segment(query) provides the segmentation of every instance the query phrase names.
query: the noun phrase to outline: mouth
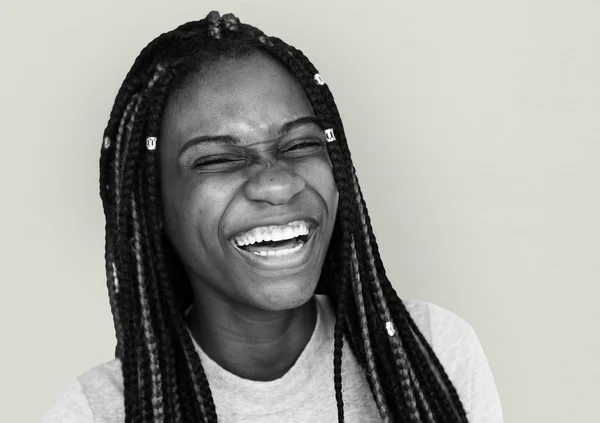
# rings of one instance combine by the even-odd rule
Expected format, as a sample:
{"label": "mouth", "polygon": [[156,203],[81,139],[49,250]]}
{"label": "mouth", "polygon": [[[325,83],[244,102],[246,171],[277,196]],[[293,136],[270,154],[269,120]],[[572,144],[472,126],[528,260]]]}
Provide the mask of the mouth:
{"label": "mouth", "polygon": [[296,220],[283,225],[272,225],[256,227],[244,232],[238,234],[233,237],[232,242],[236,249],[246,254],[249,254],[264,260],[288,260],[301,254],[314,234],[317,224],[307,220]]}

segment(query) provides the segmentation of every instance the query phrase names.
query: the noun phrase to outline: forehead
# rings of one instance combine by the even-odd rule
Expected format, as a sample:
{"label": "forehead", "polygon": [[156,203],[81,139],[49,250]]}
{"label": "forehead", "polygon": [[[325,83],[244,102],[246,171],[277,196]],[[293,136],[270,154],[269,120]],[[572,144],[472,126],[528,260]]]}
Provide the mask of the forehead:
{"label": "forehead", "polygon": [[180,144],[192,137],[206,135],[221,135],[232,134],[247,138],[274,136],[283,124],[301,117],[313,116],[312,108],[299,83],[284,67],[273,59],[262,55],[257,54],[239,59],[229,59],[212,64],[193,76],[169,98],[162,122],[163,139],[167,138],[171,144]]}

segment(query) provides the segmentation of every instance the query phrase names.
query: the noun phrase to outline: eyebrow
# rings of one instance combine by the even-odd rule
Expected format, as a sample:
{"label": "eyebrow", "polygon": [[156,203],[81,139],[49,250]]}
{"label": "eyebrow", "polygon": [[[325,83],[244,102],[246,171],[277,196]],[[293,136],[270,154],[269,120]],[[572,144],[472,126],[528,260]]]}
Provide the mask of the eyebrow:
{"label": "eyebrow", "polygon": [[[180,151],[180,156],[191,147],[201,144],[240,144],[240,139],[234,136],[228,135],[205,135],[203,136],[195,137],[184,144]],[[310,116],[305,116],[286,123],[281,126],[278,131],[279,135],[282,136],[300,127],[310,125],[315,125],[321,129],[320,121],[316,117]]]}
{"label": "eyebrow", "polygon": [[301,126],[314,125],[321,127],[320,122],[316,117],[307,116],[285,123],[279,130],[279,134],[284,135],[296,129]]}

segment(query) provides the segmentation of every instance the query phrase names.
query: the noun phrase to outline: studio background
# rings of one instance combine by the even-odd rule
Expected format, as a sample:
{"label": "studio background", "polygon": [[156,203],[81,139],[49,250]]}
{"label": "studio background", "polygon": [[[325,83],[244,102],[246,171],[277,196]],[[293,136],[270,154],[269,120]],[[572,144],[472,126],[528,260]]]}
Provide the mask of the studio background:
{"label": "studio background", "polygon": [[96,1],[12,1],[0,5],[2,153],[2,291],[0,307],[2,331],[1,389],[3,422],[39,422],[67,381],[90,368],[112,358],[115,340],[104,277],[104,219],[98,192],[98,163],[103,131],[118,88],[140,50],[154,37],[186,21],[202,18],[212,9],[229,12],[303,50],[318,68],[336,96],[387,272],[401,298],[427,300],[455,312],[473,325],[485,349],[501,395],[506,422],[525,423],[589,422],[597,418],[597,403],[600,398],[599,332],[600,256],[599,136],[600,132],[600,2],[579,0],[431,1],[179,1]]}

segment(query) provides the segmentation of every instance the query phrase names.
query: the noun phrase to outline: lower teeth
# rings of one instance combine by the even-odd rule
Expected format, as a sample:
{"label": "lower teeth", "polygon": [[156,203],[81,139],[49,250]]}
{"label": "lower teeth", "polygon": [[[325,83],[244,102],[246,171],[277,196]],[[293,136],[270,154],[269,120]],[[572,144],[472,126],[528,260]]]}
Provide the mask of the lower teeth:
{"label": "lower teeth", "polygon": [[252,251],[253,254],[263,256],[283,256],[287,255],[292,254],[298,251],[303,247],[304,243],[305,242],[299,242],[297,245],[290,249],[278,250],[270,250]]}

